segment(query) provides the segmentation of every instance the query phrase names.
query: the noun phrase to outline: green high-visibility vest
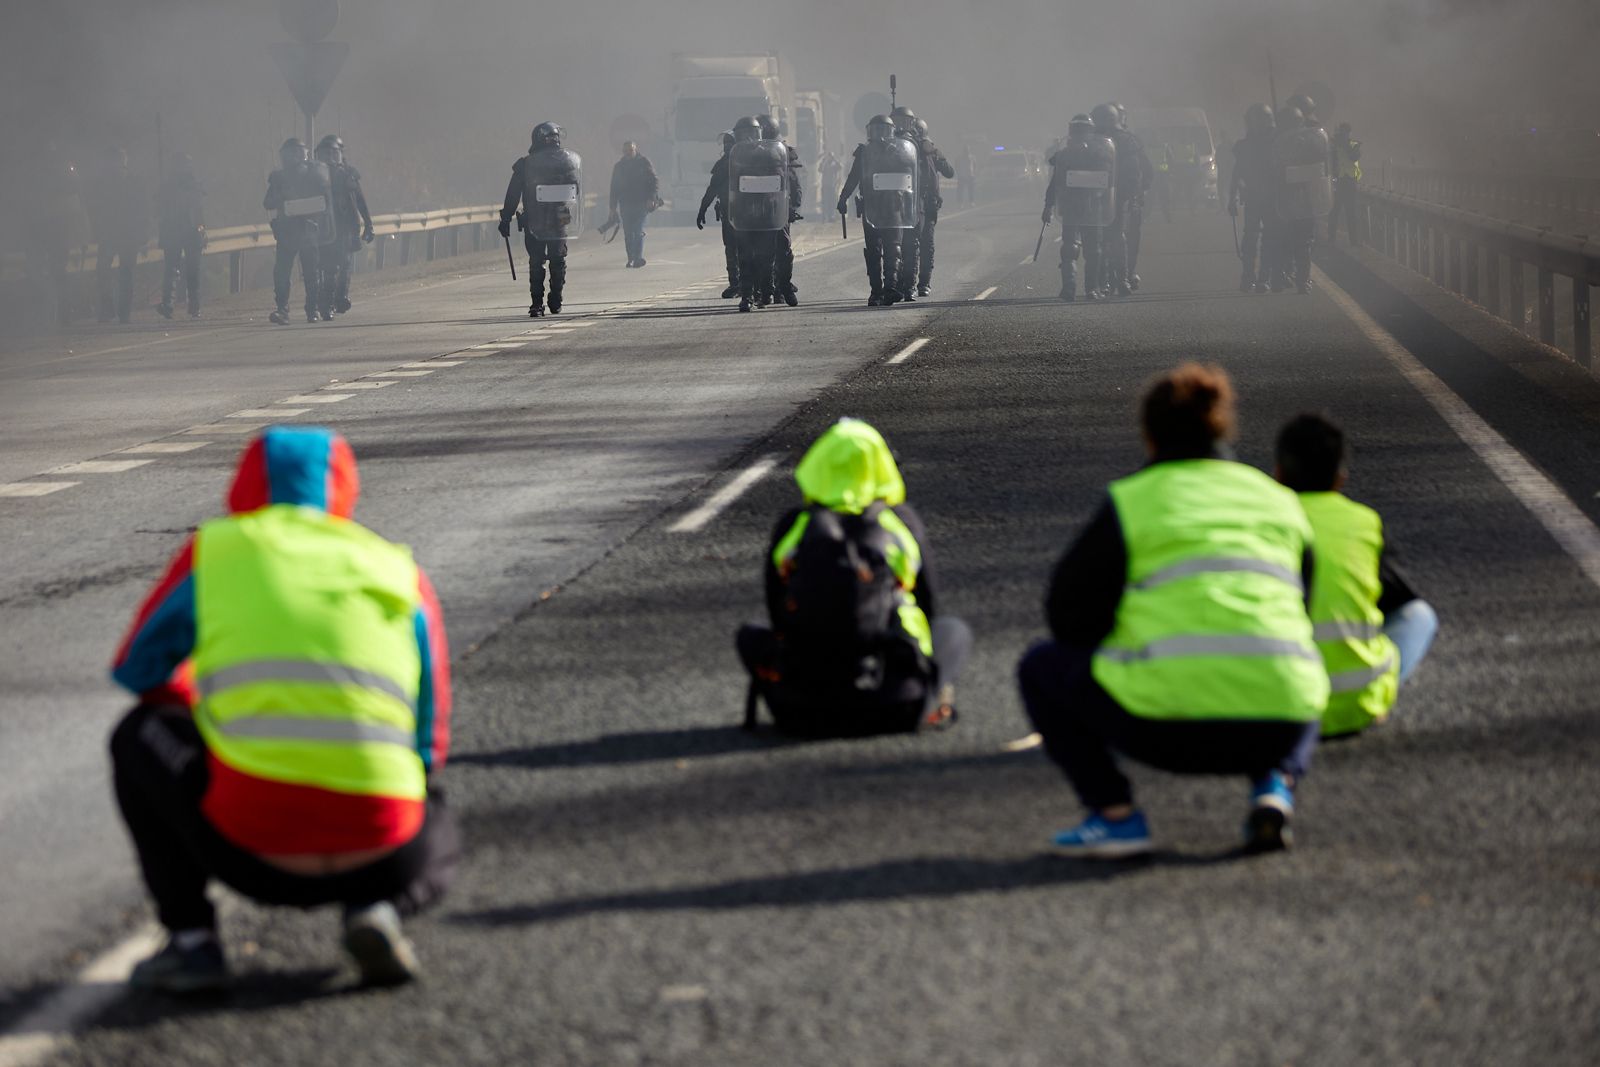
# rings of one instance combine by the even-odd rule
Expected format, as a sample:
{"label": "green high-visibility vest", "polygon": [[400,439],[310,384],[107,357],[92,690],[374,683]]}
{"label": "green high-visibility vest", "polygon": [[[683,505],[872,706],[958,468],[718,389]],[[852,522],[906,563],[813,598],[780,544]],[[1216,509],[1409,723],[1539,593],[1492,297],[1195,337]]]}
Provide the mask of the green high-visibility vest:
{"label": "green high-visibility vest", "polygon": [[1335,492],[1303,493],[1299,498],[1312,526],[1315,563],[1310,611],[1314,637],[1330,677],[1331,693],[1322,721],[1322,735],[1331,736],[1357,731],[1388,715],[1398,695],[1399,656],[1396,646],[1383,632],[1383,616],[1377,606],[1381,590],[1379,566],[1383,543],[1382,521],[1376,512]]}
{"label": "green high-visibility vest", "polygon": [[389,543],[358,524],[310,507],[282,504],[204,523],[196,536],[193,567],[197,628],[193,662],[199,699],[193,716],[211,754],[235,770],[264,779],[351,794],[418,800],[425,798],[425,771],[416,747],[416,712],[421,666],[414,621],[419,598],[417,569],[407,548]]}
{"label": "green high-visibility vest", "polygon": [[1328,699],[1329,685],[1304,604],[1300,564],[1312,530],[1294,494],[1254,468],[1230,461],[1202,459],[1158,463],[1112,484],[1109,491],[1123,532],[1127,559],[1126,584],[1113,630],[1093,656],[1093,675],[1100,684],[1129,714],[1161,720],[1265,720],[1307,722],[1318,720]]}

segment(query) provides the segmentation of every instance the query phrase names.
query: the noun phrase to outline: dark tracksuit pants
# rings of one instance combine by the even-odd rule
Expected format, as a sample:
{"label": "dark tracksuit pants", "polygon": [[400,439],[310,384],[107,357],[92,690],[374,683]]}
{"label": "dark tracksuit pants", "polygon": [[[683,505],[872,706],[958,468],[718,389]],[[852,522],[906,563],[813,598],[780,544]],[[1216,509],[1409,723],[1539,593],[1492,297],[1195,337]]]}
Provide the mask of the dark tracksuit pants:
{"label": "dark tracksuit pants", "polygon": [[1076,263],[1081,251],[1084,262],[1084,289],[1086,293],[1098,289],[1103,281],[1102,229],[1097,227],[1083,227],[1063,225],[1060,267],[1062,291],[1063,295],[1076,295]]}
{"label": "dark tracksuit pants", "polygon": [[179,244],[164,248],[164,271],[162,291],[162,304],[168,308],[172,307],[175,283],[181,277],[187,300],[187,307],[190,314],[198,314],[200,306],[200,263],[203,244],[203,235],[197,232]]}
{"label": "dark tracksuit pants", "polygon": [[1026,711],[1050,758],[1063,770],[1084,806],[1095,811],[1132,802],[1131,784],[1118,768],[1115,753],[1171,773],[1237,775],[1255,779],[1275,769],[1298,779],[1305,775],[1320,732],[1320,722],[1297,723],[1262,720],[1155,720],[1129,714],[1094,679],[1091,672],[1092,651],[1045,640],[1032,647],[1019,664],[1019,683]]}
{"label": "dark tracksuit pants", "polygon": [[531,301],[534,306],[544,307],[545,301],[546,266],[548,262],[549,286],[549,303],[552,308],[559,308],[562,302],[566,272],[567,242],[563,240],[554,241],[537,239],[530,233],[525,233],[525,246],[529,259],[529,280]]}
{"label": "dark tracksuit pants", "polygon": [[1123,227],[1126,250],[1126,280],[1130,281],[1136,273],[1142,241],[1143,204],[1137,199],[1128,205]]}
{"label": "dark tracksuit pants", "polygon": [[725,215],[721,222],[722,237],[725,254],[725,261],[729,287],[735,288],[739,286],[740,273],[739,264],[738,234]]}
{"label": "dark tracksuit pants", "polygon": [[938,208],[925,209],[918,245],[918,284],[923,287],[931,287],[931,279],[934,267],[935,247],[935,231],[938,220]]}
{"label": "dark tracksuit pants", "polygon": [[286,311],[290,297],[292,274],[296,257],[300,263],[302,280],[305,291],[305,311],[309,314],[317,312],[320,305],[319,295],[321,275],[320,267],[319,246],[309,243],[299,247],[279,242],[276,247],[276,257],[274,267],[274,290],[276,304],[279,310]]}
{"label": "dark tracksuit pants", "polygon": [[619,205],[619,213],[624,234],[626,256],[630,263],[642,259],[645,234],[645,221],[649,212],[647,203],[623,203]]}
{"label": "dark tracksuit pants", "polygon": [[1316,219],[1294,219],[1288,220],[1280,218],[1273,223],[1272,230],[1277,236],[1274,253],[1276,269],[1284,273],[1290,283],[1302,288],[1310,283],[1311,255],[1316,233]]}
{"label": "dark tracksuit pants", "polygon": [[792,241],[791,226],[786,225],[781,231],[777,231],[775,237],[774,262],[774,293],[781,294],[787,292],[793,284],[794,255]]}
{"label": "dark tracksuit pants", "polygon": [[1334,187],[1333,203],[1328,222],[1328,238],[1330,245],[1334,244],[1340,215],[1343,213],[1349,242],[1353,246],[1359,244],[1362,238],[1359,226],[1357,184],[1354,178],[1340,177],[1335,180]]}
{"label": "dark tracksuit pants", "polygon": [[769,296],[773,293],[775,260],[781,231],[737,231],[739,257],[739,282],[741,299],[753,300],[764,295]]}
{"label": "dark tracksuit pants", "polygon": [[1243,205],[1243,225],[1241,239],[1242,280],[1246,283],[1269,282],[1274,266],[1271,226],[1272,221],[1270,208],[1266,209],[1253,205],[1247,197]]}
{"label": "dark tracksuit pants", "polygon": [[[973,647],[973,632],[963,620],[940,615],[929,622],[933,644],[934,678],[888,679],[881,690],[845,694],[809,692],[793,683],[755,682],[782,732],[805,736],[852,736],[915,731],[927,713],[937,706],[941,688],[956,684]],[[781,645],[771,628],[745,624],[736,634],[736,647],[745,668],[754,679],[775,668],[781,656]]]}
{"label": "dark tracksuit pants", "polygon": [[[138,245],[100,244],[97,251],[96,274],[98,292],[99,318],[108,321],[114,314],[120,321],[127,322],[131,317],[134,277],[134,271],[140,249]],[[113,258],[117,263],[113,273]]]}
{"label": "dark tracksuit pants", "polygon": [[878,229],[869,225],[864,225],[865,258],[869,282],[873,296],[880,296],[896,289],[900,272],[902,235],[911,231],[895,229]]}
{"label": "dark tracksuit pants", "polygon": [[296,875],[273,866],[228,841],[211,826],[200,810],[208,779],[208,757],[197,728],[185,713],[143,704],[130,712],[114,731],[111,742],[115,794],[138,856],[144,881],[155,902],[159,920],[170,931],[216,927],[216,915],[205,891],[210,880],[218,879],[246,897],[266,904],[305,908],[337,903],[353,908],[390,900],[402,914],[412,914],[438,901],[452,880],[460,858],[460,842],[456,825],[441,796],[430,793],[423,827],[411,841],[373,863],[346,872],[323,876]]}

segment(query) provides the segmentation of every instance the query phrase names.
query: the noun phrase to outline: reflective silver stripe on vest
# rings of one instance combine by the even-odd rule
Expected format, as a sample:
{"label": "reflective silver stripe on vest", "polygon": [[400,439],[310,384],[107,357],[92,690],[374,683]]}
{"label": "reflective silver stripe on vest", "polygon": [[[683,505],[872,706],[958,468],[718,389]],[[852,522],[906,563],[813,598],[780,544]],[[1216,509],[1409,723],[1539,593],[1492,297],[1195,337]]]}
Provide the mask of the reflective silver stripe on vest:
{"label": "reflective silver stripe on vest", "polygon": [[410,705],[414,699],[394,680],[372,672],[339,664],[304,660],[261,660],[243,663],[221,669],[198,679],[196,683],[201,698],[210,698],[227,689],[258,682],[307,682],[355,686],[384,693]]}
{"label": "reflective silver stripe on vest", "polygon": [[1157,640],[1139,649],[1100,648],[1096,654],[1115,662],[1133,662],[1169,658],[1207,656],[1289,656],[1321,663],[1320,654],[1314,649],[1292,640],[1266,637],[1218,635],[1184,635]]}
{"label": "reflective silver stripe on vest", "polygon": [[1151,589],[1178,580],[1200,574],[1238,572],[1257,573],[1278,579],[1303,592],[1303,582],[1300,574],[1272,563],[1254,558],[1213,557],[1190,559],[1164,568],[1133,584],[1133,588],[1141,591]]}
{"label": "reflective silver stripe on vest", "polygon": [[1383,632],[1381,624],[1340,621],[1314,623],[1313,633],[1314,639],[1318,641],[1357,640],[1373,640],[1381,636]]}
{"label": "reflective silver stripe on vest", "polygon": [[398,727],[346,720],[288,716],[255,715],[242,717],[216,724],[217,731],[227,737],[273,740],[394,744],[415,749],[416,739],[412,733]]}
{"label": "reflective silver stripe on vest", "polygon": [[1386,675],[1395,667],[1395,656],[1392,651],[1382,663],[1373,668],[1330,674],[1330,692],[1337,693],[1360,691]]}

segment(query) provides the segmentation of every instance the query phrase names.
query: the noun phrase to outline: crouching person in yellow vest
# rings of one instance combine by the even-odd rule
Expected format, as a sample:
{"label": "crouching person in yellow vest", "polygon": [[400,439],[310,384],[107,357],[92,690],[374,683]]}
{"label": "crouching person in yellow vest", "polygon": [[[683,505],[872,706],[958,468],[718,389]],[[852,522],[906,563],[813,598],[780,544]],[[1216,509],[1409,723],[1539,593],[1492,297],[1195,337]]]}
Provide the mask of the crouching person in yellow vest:
{"label": "crouching person in yellow vest", "polygon": [[306,908],[335,903],[344,907],[344,944],[366,984],[392,986],[416,976],[417,963],[399,919],[437,900],[453,875],[459,855],[458,832],[431,780],[446,759],[450,705],[446,636],[432,587],[407,550],[350,521],[359,485],[353,455],[341,436],[316,428],[274,428],[246,447],[228,497],[230,515],[201,524],[139,610],[113,664],[113,678],[141,698],[113,733],[111,748],[116,796],[169,943],[131,973],[135,987],[179,994],[214,990],[228,983],[228,970],[206,886],[214,879],[260,903]]}
{"label": "crouching person in yellow vest", "polygon": [[1085,858],[1118,858],[1149,852],[1151,836],[1115,754],[1175,773],[1242,775],[1252,783],[1245,829],[1247,851],[1288,848],[1295,786],[1306,770],[1328,694],[1328,678],[1313,640],[1305,599],[1311,568],[1311,527],[1293,493],[1233,457],[1234,416],[1232,387],[1221,369],[1188,364],[1157,380],[1142,401],[1143,434],[1150,461],[1142,470],[1111,484],[1108,498],[1057,566],[1045,607],[1054,638],[1035,645],[1019,664],[1019,683],[1025,706],[1048,755],[1062,768],[1088,812],[1084,822],[1054,837],[1060,851]]}
{"label": "crouching person in yellow vest", "polygon": [[780,517],[762,567],[771,628],[746,625],[736,635],[737,650],[751,678],[745,724],[753,729],[762,699],[782,732],[802,736],[849,736],[943,728],[954,724],[953,687],[972,646],[971,630],[960,620],[938,613],[927,536],[920,518],[906,502],[906,489],[895,460],[881,434],[865,422],[846,418],[827,430],[805,454],[794,473],[805,503]]}
{"label": "crouching person in yellow vest", "polygon": [[1430,648],[1440,624],[1433,608],[1415,594],[1395,565],[1379,515],[1370,508],[1350,500],[1340,492],[1347,479],[1345,437],[1339,428],[1318,414],[1302,414],[1283,426],[1276,445],[1276,478],[1298,494],[1312,528],[1316,562],[1310,602],[1313,635],[1330,676],[1331,694],[1320,726],[1323,738],[1350,735],[1383,720],[1393,707],[1401,684],[1409,678]]}

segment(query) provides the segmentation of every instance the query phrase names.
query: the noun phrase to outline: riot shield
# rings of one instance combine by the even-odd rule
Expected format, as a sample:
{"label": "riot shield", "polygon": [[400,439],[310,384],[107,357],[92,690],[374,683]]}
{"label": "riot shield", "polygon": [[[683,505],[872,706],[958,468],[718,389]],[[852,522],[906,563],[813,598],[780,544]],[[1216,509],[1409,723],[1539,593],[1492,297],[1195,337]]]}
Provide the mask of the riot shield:
{"label": "riot shield", "polygon": [[283,172],[284,200],[278,211],[279,223],[274,227],[281,240],[285,240],[297,247],[329,244],[335,239],[336,233],[333,211],[331,184],[327,168],[322,163],[309,162]]}
{"label": "riot shield", "polygon": [[526,158],[524,174],[523,227],[537,241],[564,241],[576,239],[581,235],[584,223],[582,196],[582,161],[577,153],[553,145],[533,150]]}
{"label": "riot shield", "polygon": [[1281,133],[1274,144],[1274,159],[1278,176],[1277,210],[1280,218],[1287,220],[1317,219],[1325,216],[1332,210],[1332,184],[1329,172],[1329,141],[1326,131],[1318,127],[1306,127]]}
{"label": "riot shield", "polygon": [[1114,223],[1116,210],[1115,194],[1117,161],[1115,145],[1108,137],[1093,134],[1084,141],[1069,142],[1054,158],[1055,201],[1063,226],[1103,228]]}
{"label": "riot shield", "polygon": [[728,197],[730,226],[740,232],[767,232],[781,230],[788,224],[790,171],[787,146],[780,140],[736,142],[729,155],[729,182]]}
{"label": "riot shield", "polygon": [[918,225],[920,206],[920,170],[917,147],[911,142],[897,136],[885,141],[867,141],[862,159],[863,216],[866,224],[876,229],[911,229]]}

